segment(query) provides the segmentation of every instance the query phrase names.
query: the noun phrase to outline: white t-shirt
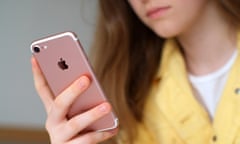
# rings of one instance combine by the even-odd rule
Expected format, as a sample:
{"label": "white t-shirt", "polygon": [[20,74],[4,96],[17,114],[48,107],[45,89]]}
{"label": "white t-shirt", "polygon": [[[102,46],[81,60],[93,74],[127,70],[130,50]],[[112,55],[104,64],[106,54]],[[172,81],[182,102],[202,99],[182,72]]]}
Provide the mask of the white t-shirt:
{"label": "white t-shirt", "polygon": [[235,51],[231,58],[228,61],[225,65],[218,70],[212,73],[202,76],[194,76],[190,74],[189,75],[189,79],[191,83],[194,90],[195,95],[197,100],[204,106],[209,113],[210,118],[213,119],[217,105],[219,101],[223,91],[229,72],[233,64],[237,57],[237,51]]}

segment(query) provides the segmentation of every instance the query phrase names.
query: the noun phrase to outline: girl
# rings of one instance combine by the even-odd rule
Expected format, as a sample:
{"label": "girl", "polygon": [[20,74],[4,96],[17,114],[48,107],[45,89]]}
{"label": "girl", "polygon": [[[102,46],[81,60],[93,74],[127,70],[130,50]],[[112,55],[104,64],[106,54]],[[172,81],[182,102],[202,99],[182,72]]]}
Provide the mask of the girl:
{"label": "girl", "polygon": [[[33,71],[36,88],[44,103],[48,115],[46,126],[52,144],[98,143],[108,139],[108,143],[137,144],[203,144],[207,143],[232,144],[240,144],[240,58],[238,54],[240,47],[240,40],[238,32],[240,17],[240,2],[235,0],[122,0],[99,0],[100,10],[92,56],[97,75],[120,121],[119,131],[99,132],[79,133],[86,127],[110,111],[111,107],[108,103],[104,103],[67,121],[65,116],[70,106],[79,94],[87,88],[90,83],[89,79],[83,76],[77,80],[53,101],[52,95],[34,58],[32,58]],[[118,135],[109,141],[109,138]]]}

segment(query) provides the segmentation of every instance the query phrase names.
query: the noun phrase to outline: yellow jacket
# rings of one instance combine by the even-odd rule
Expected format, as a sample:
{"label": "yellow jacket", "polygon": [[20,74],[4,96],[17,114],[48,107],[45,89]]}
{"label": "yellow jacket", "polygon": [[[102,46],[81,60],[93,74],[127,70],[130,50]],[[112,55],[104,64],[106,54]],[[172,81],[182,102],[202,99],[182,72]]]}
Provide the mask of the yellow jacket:
{"label": "yellow jacket", "polygon": [[[183,58],[177,45],[174,40],[169,40],[165,43],[161,65],[156,78],[160,78],[160,82],[153,85],[149,98],[146,102],[146,106],[144,112],[144,125],[139,126],[140,135],[135,144],[240,144],[240,56],[238,56],[230,72],[226,85],[215,114],[214,120],[211,122],[206,111],[202,105],[197,101],[193,95],[192,90],[187,78],[187,74]],[[240,38],[238,41],[238,51],[240,51]]]}

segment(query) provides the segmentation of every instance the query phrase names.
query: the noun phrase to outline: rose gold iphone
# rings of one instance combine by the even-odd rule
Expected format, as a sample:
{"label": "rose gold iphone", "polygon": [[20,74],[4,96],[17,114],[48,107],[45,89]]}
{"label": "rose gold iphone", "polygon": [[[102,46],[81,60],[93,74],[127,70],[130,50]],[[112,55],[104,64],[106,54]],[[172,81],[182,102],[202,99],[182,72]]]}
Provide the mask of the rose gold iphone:
{"label": "rose gold iphone", "polygon": [[[107,101],[103,91],[100,86],[94,74],[85,54],[81,45],[77,37],[74,33],[70,32],[65,32],[34,41],[31,45],[31,50],[33,55],[37,60],[44,75],[54,95],[57,96],[75,80],[82,75],[86,75],[90,76],[92,82],[87,90],[79,96],[79,97],[73,104],[69,111],[68,116],[70,118],[78,114],[86,111],[106,101]],[[94,123],[85,130],[87,131],[104,131],[113,129],[118,126],[118,120],[112,111],[111,113],[105,116]]]}

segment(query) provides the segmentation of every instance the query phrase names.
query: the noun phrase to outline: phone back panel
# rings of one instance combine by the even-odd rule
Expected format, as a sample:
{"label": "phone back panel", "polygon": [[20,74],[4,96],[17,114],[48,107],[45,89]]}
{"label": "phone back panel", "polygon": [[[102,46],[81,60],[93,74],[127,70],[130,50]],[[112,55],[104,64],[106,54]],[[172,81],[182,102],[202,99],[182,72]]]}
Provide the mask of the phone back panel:
{"label": "phone back panel", "polygon": [[[72,106],[68,114],[69,117],[73,117],[75,115],[86,111],[107,100],[95,76],[84,52],[77,37],[73,33],[69,32],[62,33],[32,42],[31,49],[35,58],[36,58],[45,77],[54,95],[57,96],[64,90],[74,81],[82,75],[86,75],[89,76],[91,80],[91,84],[87,90],[79,96],[79,97]],[[106,130],[112,129],[117,127],[117,119],[114,114],[115,113],[110,113],[86,129],[87,130],[101,131]],[[34,47],[40,48],[40,52],[34,52]]]}

